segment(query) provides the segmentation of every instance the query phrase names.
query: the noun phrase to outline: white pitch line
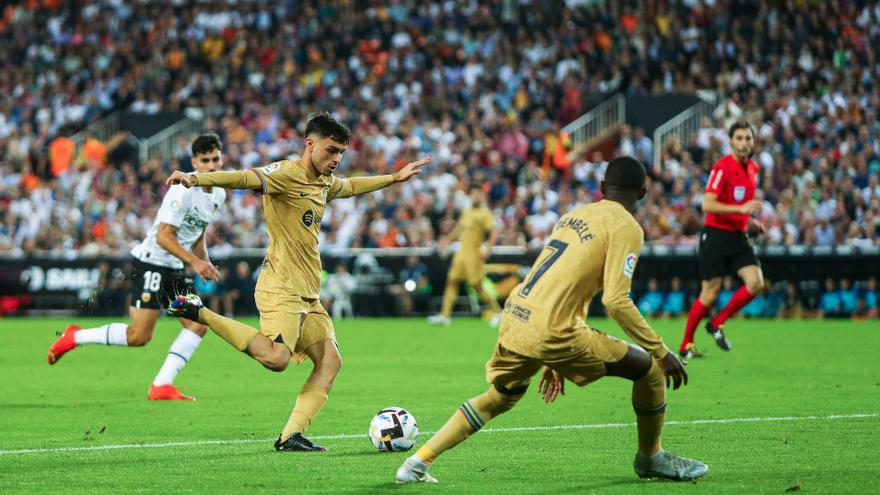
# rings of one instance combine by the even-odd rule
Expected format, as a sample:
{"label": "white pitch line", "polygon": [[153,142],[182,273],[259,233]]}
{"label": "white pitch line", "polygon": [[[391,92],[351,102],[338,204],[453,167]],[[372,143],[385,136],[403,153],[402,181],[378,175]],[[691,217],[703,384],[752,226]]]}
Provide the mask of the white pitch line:
{"label": "white pitch line", "polygon": [[[211,440],[138,444],[124,444],[92,446],[10,450],[0,450],[0,455],[39,453],[53,453],[153,448],[177,447],[207,445],[228,445],[270,442],[275,439],[235,439],[231,440]],[[794,416],[735,418],[685,420],[666,421],[663,425],[693,425],[747,423],[762,422],[784,422],[874,418],[880,417],[880,413],[857,413],[821,416]],[[543,426],[496,428],[488,428],[480,431],[487,433],[495,433],[533,431],[596,429],[603,429],[635,426],[635,423],[605,423],[603,424],[590,424]],[[357,434],[323,435],[311,437],[318,440],[365,438],[367,433]],[[424,431],[422,435],[433,435],[434,431]]]}

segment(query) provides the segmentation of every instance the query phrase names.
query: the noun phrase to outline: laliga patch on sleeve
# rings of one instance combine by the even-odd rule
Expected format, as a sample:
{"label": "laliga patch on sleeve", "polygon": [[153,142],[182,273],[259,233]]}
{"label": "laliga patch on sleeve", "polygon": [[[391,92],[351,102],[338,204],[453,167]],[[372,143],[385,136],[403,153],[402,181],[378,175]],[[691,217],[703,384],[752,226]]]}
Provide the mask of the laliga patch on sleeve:
{"label": "laliga patch on sleeve", "polygon": [[180,208],[181,204],[180,201],[176,200],[172,200],[171,204],[170,202],[170,207],[172,210],[176,210]]}
{"label": "laliga patch on sleeve", "polygon": [[627,277],[632,279],[634,272],[636,266],[637,256],[633,253],[629,253],[625,258],[623,269],[623,274]]}
{"label": "laliga patch on sleeve", "polygon": [[270,164],[261,168],[262,171],[267,175],[279,169],[281,164],[278,162],[274,162]]}

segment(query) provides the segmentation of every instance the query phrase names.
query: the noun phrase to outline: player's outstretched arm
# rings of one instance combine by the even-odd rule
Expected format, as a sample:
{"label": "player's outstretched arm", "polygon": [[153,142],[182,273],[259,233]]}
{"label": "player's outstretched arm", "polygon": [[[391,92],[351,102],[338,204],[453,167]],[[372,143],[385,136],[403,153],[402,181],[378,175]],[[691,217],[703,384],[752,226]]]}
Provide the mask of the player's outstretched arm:
{"label": "player's outstretched arm", "polygon": [[263,182],[255,169],[249,169],[247,170],[221,171],[198,173],[185,173],[178,170],[173,172],[166,180],[166,185],[171,186],[171,185],[180,184],[187,188],[199,186],[206,187],[208,186],[219,187],[226,189],[238,189],[263,190]]}
{"label": "player's outstretched arm", "polygon": [[386,175],[362,177],[355,177],[335,180],[334,184],[331,188],[329,199],[338,199],[365,194],[384,188],[396,183],[406,182],[414,176],[421,173],[421,167],[430,162],[431,158],[429,155],[417,161],[410,162],[394,174]]}
{"label": "player's outstretched arm", "polygon": [[419,160],[407,164],[393,175],[392,176],[395,183],[405,182],[417,175],[421,174],[421,167],[422,167],[431,161],[431,156],[426,156]]}

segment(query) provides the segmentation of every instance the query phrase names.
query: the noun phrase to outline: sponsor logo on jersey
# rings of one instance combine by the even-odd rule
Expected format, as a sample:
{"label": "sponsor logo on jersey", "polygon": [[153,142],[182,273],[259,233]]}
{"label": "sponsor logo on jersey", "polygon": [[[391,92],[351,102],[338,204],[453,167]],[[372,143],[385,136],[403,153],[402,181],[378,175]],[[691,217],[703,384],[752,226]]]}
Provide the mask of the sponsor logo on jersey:
{"label": "sponsor logo on jersey", "polygon": [[625,258],[623,269],[623,273],[627,278],[632,278],[636,267],[637,255],[633,253],[629,253]]}
{"label": "sponsor logo on jersey", "polygon": [[270,164],[261,168],[262,172],[268,175],[279,169],[281,164],[278,162],[274,162]]}
{"label": "sponsor logo on jersey", "polygon": [[736,186],[735,185],[733,194],[734,200],[738,202],[743,200],[745,196],[746,188],[743,186]]}
{"label": "sponsor logo on jersey", "polygon": [[314,214],[313,210],[310,209],[305,211],[302,217],[302,221],[306,227],[311,227],[314,221]]}

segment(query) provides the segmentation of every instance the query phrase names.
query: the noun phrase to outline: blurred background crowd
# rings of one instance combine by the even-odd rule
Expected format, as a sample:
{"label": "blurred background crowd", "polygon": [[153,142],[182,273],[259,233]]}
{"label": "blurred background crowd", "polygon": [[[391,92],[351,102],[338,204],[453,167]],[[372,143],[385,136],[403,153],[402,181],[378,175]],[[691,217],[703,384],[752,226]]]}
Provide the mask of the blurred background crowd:
{"label": "blurred background crowd", "polygon": [[[180,137],[173,159],[139,161],[130,135],[122,133],[104,141],[91,138],[78,150],[68,137],[113,112],[183,112],[223,138],[227,168],[248,168],[295,156],[302,148],[305,119],[313,111],[325,109],[352,128],[355,135],[339,175],[388,174],[407,162],[429,153],[434,159],[426,174],[400,188],[329,204],[322,223],[321,248],[432,246],[454,226],[458,212],[469,205],[467,186],[479,183],[488,193],[502,245],[541,248],[558,217],[580,204],[601,199],[599,184],[609,157],[598,151],[569,157],[570,137],[560,129],[613,94],[654,95],[714,90],[718,102],[716,110],[686,142],[668,142],[655,164],[653,137],[642,128],[623,126],[613,152],[639,157],[651,172],[650,192],[638,216],[649,244],[695,245],[702,221],[702,192],[712,164],[729,151],[725,129],[736,119],[746,118],[756,129],[755,159],[762,169],[759,185],[766,245],[835,245],[880,246],[880,99],[878,49],[880,45],[880,3],[873,1],[634,0],[619,2],[592,0],[393,1],[153,2],[32,0],[5,4],[0,25],[0,253],[19,257],[37,251],[65,257],[81,255],[125,255],[152,224],[167,174],[175,168],[189,169],[189,138]],[[263,248],[267,242],[258,195],[236,191],[207,233],[212,256],[221,256],[235,248]]]}

